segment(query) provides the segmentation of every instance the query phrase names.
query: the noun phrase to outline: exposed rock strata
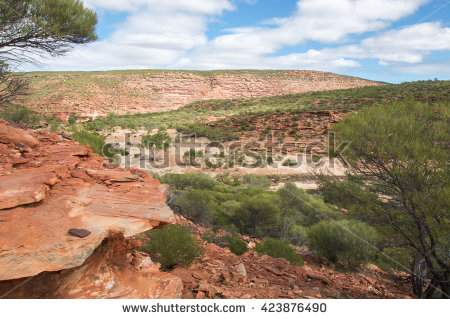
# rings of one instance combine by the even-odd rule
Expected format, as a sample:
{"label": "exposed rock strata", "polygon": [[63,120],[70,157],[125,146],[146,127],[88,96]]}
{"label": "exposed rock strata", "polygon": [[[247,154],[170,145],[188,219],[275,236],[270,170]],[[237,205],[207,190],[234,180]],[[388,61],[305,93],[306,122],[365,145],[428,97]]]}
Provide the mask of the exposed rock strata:
{"label": "exposed rock strata", "polygon": [[35,93],[28,98],[27,104],[45,113],[59,116],[66,120],[69,113],[80,115],[85,118],[90,117],[103,116],[110,112],[114,112],[118,114],[152,112],[179,108],[190,103],[201,100],[214,99],[243,98],[260,97],[314,91],[351,88],[363,86],[380,85],[380,83],[358,78],[314,71],[229,71],[207,72],[171,71],[143,71],[139,72],[115,72],[52,74],[33,74],[33,86]]}
{"label": "exposed rock strata", "polygon": [[[181,289],[179,278],[156,271],[145,275],[128,261],[114,262],[118,258],[125,258],[127,252],[119,246],[126,246],[120,236],[130,237],[150,229],[174,222],[173,214],[165,203],[165,188],[144,172],[119,169],[105,169],[102,157],[91,152],[90,148],[65,139],[54,133],[24,131],[0,122],[0,148],[0,282],[0,296],[24,278],[37,277],[29,281],[28,293],[19,289],[11,296],[38,297],[130,297],[137,298],[166,297],[175,298]],[[68,234],[69,228],[87,229],[92,233],[83,239]],[[58,288],[43,283],[49,281],[59,281]]]}

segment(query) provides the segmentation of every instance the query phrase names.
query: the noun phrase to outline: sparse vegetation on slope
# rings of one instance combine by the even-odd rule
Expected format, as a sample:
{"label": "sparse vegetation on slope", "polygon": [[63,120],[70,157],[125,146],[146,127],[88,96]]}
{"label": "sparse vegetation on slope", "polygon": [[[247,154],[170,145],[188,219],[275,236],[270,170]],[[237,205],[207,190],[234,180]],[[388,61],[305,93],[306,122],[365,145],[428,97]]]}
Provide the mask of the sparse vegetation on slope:
{"label": "sparse vegetation on slope", "polygon": [[[222,141],[231,140],[253,131],[269,134],[281,123],[288,128],[284,135],[297,137],[297,129],[300,122],[306,127],[313,127],[311,120],[307,120],[303,123],[302,113],[308,111],[335,110],[358,110],[365,107],[386,104],[396,101],[408,100],[427,101],[444,101],[450,99],[450,81],[420,81],[397,84],[392,84],[341,90],[322,91],[248,99],[218,100],[200,101],[172,111],[118,116],[112,114],[104,118],[87,121],[84,126],[90,130],[110,129],[114,127],[131,128],[140,127],[149,129],[158,128],[174,128],[183,133],[207,137],[211,140]],[[216,120],[208,120],[212,117]],[[274,120],[269,118],[275,116]]]}

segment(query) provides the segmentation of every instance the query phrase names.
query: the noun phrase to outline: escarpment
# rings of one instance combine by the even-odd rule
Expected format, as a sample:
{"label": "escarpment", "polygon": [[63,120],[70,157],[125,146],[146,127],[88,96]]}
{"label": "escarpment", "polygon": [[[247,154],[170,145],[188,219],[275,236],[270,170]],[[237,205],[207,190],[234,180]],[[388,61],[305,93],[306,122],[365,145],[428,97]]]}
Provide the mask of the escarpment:
{"label": "escarpment", "polygon": [[[0,122],[0,296],[7,298],[154,298],[177,298],[182,290],[179,277],[158,271],[158,264],[153,264],[149,257],[134,250],[140,244],[132,236],[156,227],[161,227],[174,221],[173,212],[165,205],[165,188],[156,180],[141,171],[120,169],[105,163],[103,158],[91,151],[90,147],[78,144],[66,136],[40,131],[26,131],[12,127],[5,122]],[[69,229],[87,230],[89,235],[82,238],[69,233]]]}
{"label": "escarpment", "polygon": [[198,71],[164,71],[143,70],[137,71],[54,73],[32,73],[32,95],[26,98],[26,104],[41,113],[53,115],[65,120],[70,113],[85,118],[104,116],[111,112],[121,115],[127,114],[164,111],[176,109],[200,100],[261,97],[315,91],[351,88],[365,86],[381,85],[381,83],[353,77],[315,71]]}

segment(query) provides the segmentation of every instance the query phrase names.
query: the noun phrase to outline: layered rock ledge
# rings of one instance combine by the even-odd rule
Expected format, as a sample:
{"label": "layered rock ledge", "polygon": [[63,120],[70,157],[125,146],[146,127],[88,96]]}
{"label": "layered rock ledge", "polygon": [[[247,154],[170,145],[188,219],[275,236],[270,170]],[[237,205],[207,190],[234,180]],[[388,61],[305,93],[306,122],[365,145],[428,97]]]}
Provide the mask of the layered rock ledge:
{"label": "layered rock ledge", "polygon": [[[7,298],[17,297],[86,298],[113,298],[117,297],[142,298],[175,298],[181,293],[181,280],[175,276],[159,272],[148,256],[137,254],[132,249],[139,244],[131,239],[135,235],[150,229],[172,223],[174,219],[173,212],[165,205],[165,188],[156,180],[141,171],[116,168],[106,163],[102,157],[93,153],[89,147],[81,145],[62,135],[37,131],[27,131],[12,127],[5,122],[0,122],[0,296]],[[82,239],[68,233],[71,228],[88,230],[90,234]],[[49,282],[59,282],[56,286]]]}

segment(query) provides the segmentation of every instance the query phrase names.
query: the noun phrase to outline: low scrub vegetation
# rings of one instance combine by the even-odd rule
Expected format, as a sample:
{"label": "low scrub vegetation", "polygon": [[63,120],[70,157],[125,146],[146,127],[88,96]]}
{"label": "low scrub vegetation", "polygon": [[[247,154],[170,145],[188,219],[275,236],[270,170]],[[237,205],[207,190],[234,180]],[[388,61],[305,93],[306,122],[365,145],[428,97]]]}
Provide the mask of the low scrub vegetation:
{"label": "low scrub vegetation", "polygon": [[337,221],[331,220],[324,220],[310,227],[307,236],[309,247],[321,256],[325,257],[331,262],[335,263],[341,261],[347,264],[351,267],[356,267],[375,258],[376,252],[376,247],[378,240],[378,234],[374,228],[362,222],[349,220],[341,220]]}
{"label": "low scrub vegetation", "polygon": [[241,255],[248,251],[248,248],[246,242],[236,236],[232,236],[228,235],[227,236],[223,236],[222,238],[227,244],[227,246],[233,254],[240,256]]}
{"label": "low scrub vegetation", "polygon": [[268,237],[281,238],[297,244],[305,243],[305,234],[302,227],[308,227],[320,221],[328,216],[335,218],[341,218],[343,214],[332,206],[325,203],[319,195],[311,195],[298,188],[292,183],[288,183],[282,188],[276,192],[267,189],[270,182],[266,176],[246,175],[241,177],[223,174],[214,178],[204,174],[167,174],[163,176],[157,176],[161,182],[171,185],[173,198],[170,203],[172,208],[197,223],[207,226],[215,226],[225,229],[234,230],[252,236],[261,238]]}
{"label": "low scrub vegetation", "polygon": [[90,132],[84,129],[79,129],[75,126],[71,126],[73,127],[71,129],[73,133],[72,137],[73,139],[81,144],[85,145],[89,145],[93,151],[94,152],[102,156],[106,156],[104,155],[105,143],[105,137],[99,134]]}
{"label": "low scrub vegetation", "polygon": [[[349,110],[358,110],[367,106],[382,105],[396,101],[412,100],[421,101],[445,101],[450,99],[450,81],[419,81],[399,84],[390,84],[349,89],[311,92],[295,94],[246,99],[211,100],[195,102],[177,110],[162,112],[118,116],[111,114],[106,117],[88,121],[84,124],[87,130],[97,130],[110,129],[114,127],[130,128],[134,129],[140,127],[148,129],[159,128],[173,128],[185,134],[195,134],[199,137],[206,137],[212,141],[224,141],[236,139],[242,131],[253,131],[258,127],[253,124],[259,116],[276,113],[283,114],[290,112],[294,121],[302,118],[301,112],[316,110],[328,110],[332,109]],[[208,122],[210,115],[226,119],[218,120],[228,124],[211,126]],[[229,125],[230,118],[235,124],[235,128]],[[252,124],[248,121],[248,116],[252,116]]]}
{"label": "low scrub vegetation", "polygon": [[154,147],[159,150],[163,149],[167,149],[172,141],[172,140],[168,134],[164,131],[160,131],[152,135],[150,134],[149,134],[142,136],[142,143],[146,148],[150,148]]}
{"label": "low scrub vegetation", "polygon": [[18,105],[9,105],[5,106],[3,110],[0,110],[0,117],[1,117],[8,121],[24,127],[39,128],[37,127],[45,126],[47,122],[52,120],[53,118],[49,117],[49,118],[44,117],[44,116],[32,111],[28,108],[24,106]]}
{"label": "low scrub vegetation", "polygon": [[154,229],[145,233],[147,241],[141,249],[143,251],[149,254],[153,260],[160,263],[163,268],[170,269],[177,265],[181,265],[188,267],[203,254],[203,249],[200,242],[191,234],[188,228],[178,225],[168,225],[161,229]]}
{"label": "low scrub vegetation", "polygon": [[289,245],[286,242],[272,238],[266,238],[263,242],[256,245],[256,249],[259,255],[267,255],[276,258],[283,258],[289,261],[293,265],[297,265],[302,266],[304,262],[301,256]]}

